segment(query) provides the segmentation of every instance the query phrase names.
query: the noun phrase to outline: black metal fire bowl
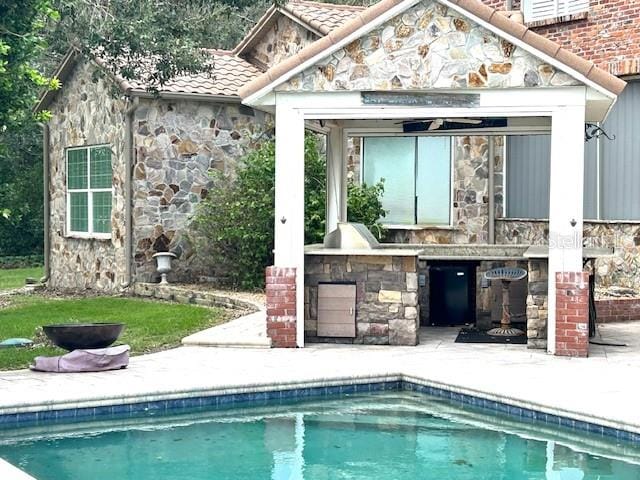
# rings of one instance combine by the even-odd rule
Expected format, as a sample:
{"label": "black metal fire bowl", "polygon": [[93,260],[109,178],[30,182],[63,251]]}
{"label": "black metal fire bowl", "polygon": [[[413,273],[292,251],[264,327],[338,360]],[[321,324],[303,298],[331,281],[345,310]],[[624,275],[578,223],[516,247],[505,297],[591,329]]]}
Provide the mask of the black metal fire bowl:
{"label": "black metal fire bowl", "polygon": [[70,351],[77,349],[91,349],[106,348],[116,341],[126,325],[119,323],[78,323],[76,324],[59,324],[43,326],[43,330],[47,337],[57,346]]}

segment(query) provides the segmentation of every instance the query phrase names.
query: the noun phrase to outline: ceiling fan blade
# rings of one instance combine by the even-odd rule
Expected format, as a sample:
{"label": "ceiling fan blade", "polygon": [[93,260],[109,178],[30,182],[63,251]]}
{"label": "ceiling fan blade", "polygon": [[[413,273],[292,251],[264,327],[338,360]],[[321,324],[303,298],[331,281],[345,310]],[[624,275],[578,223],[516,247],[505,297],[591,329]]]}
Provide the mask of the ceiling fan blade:
{"label": "ceiling fan blade", "polygon": [[481,119],[461,118],[446,118],[445,121],[453,123],[460,123],[473,124],[475,125],[483,123]]}

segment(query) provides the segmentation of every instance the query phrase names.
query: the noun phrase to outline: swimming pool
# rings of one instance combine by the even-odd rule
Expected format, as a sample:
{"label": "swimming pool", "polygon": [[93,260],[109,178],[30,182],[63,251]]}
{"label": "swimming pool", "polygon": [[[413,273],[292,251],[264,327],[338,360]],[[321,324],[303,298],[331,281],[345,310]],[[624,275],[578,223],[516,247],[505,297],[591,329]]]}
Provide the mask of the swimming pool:
{"label": "swimming pool", "polygon": [[39,480],[93,479],[177,480],[232,479],[441,479],[464,480],[471,479],[640,480],[640,447],[593,435],[533,422],[527,423],[499,414],[412,392],[382,392],[335,399],[317,399],[287,404],[221,410],[199,409],[181,413],[118,417],[96,421],[16,428],[0,431],[0,457],[21,468]]}

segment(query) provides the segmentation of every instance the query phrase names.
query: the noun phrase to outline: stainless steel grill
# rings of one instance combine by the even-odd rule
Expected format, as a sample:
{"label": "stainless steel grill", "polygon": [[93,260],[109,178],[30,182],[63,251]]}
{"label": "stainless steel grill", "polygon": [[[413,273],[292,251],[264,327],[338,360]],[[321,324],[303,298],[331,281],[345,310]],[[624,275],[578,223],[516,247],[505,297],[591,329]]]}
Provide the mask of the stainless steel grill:
{"label": "stainless steel grill", "polygon": [[324,239],[324,247],[329,248],[354,249],[377,249],[381,247],[379,243],[365,225],[358,223],[339,223],[336,229],[326,235]]}

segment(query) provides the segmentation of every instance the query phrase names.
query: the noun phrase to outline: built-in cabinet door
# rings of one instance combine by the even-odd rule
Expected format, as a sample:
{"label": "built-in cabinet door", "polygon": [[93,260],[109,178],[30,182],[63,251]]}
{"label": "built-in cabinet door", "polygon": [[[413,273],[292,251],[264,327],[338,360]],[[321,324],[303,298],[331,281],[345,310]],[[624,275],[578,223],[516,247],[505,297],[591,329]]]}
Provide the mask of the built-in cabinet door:
{"label": "built-in cabinet door", "polygon": [[320,337],[355,337],[356,328],[355,317],[356,295],[356,284],[320,284],[318,287],[318,316],[317,335]]}

